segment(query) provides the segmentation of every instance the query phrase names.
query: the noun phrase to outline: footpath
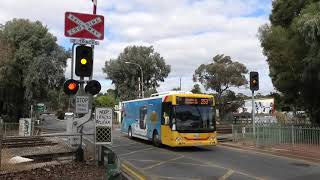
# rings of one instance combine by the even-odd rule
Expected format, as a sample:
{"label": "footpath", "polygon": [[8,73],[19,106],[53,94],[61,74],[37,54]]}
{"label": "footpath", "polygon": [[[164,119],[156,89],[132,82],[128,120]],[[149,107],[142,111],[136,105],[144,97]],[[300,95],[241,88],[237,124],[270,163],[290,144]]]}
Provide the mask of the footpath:
{"label": "footpath", "polygon": [[298,144],[293,145],[289,144],[274,145],[270,146],[257,145],[242,143],[238,142],[240,143],[229,141],[223,139],[224,142],[220,142],[219,145],[245,150],[255,151],[258,152],[265,153],[292,158],[305,160],[320,163],[320,146],[314,146],[310,145]]}

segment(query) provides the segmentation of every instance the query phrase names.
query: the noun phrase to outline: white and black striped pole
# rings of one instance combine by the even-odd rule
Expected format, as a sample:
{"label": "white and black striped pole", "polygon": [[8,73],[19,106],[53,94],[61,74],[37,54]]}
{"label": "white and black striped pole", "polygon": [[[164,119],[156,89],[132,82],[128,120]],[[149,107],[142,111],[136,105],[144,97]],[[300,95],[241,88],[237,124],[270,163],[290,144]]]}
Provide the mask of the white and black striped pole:
{"label": "white and black striped pole", "polygon": [[[98,164],[101,160],[101,146],[97,146],[96,143],[96,127],[94,127],[94,135],[95,133],[94,142],[94,160],[98,160]],[[92,0],[93,4],[93,14],[96,14],[97,6],[97,0]],[[91,45],[93,51],[92,55],[92,59],[94,59],[94,45]],[[90,98],[90,105],[92,105],[93,97],[91,95]],[[93,72],[89,78],[89,80],[92,80],[93,74]],[[92,110],[92,106],[90,107]],[[93,118],[95,118],[94,116]]]}
{"label": "white and black striped pole", "polygon": [[[96,15],[97,7],[97,0],[92,0],[93,4],[93,14]],[[94,45],[91,45],[92,49],[93,49],[92,58],[93,60],[94,58]],[[90,75],[89,80],[92,80],[93,74],[91,74],[91,77]]]}
{"label": "white and black striped pole", "polygon": [[97,0],[92,0],[93,4],[93,14],[96,14],[97,6]]}

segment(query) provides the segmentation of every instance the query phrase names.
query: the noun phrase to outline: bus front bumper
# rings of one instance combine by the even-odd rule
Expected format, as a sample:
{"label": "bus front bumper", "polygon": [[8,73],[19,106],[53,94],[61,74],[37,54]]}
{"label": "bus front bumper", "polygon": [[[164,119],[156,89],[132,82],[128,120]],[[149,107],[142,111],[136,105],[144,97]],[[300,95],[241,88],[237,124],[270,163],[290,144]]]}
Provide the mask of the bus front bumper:
{"label": "bus front bumper", "polygon": [[181,139],[177,138],[176,139],[176,140],[171,142],[169,145],[169,146],[174,147],[182,147],[199,146],[208,146],[217,145],[217,138],[215,138],[217,137],[206,140],[186,140],[182,138]]}

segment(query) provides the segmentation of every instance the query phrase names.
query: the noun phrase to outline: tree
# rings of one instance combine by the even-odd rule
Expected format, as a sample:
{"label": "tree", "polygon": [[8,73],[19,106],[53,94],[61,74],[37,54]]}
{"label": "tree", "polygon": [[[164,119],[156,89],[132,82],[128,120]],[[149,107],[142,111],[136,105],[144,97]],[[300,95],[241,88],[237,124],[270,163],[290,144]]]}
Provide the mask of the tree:
{"label": "tree", "polygon": [[0,106],[1,114],[6,114],[10,116],[14,119],[24,116],[28,116],[30,105],[39,102],[48,100],[48,92],[51,90],[57,90],[61,87],[64,80],[64,69],[66,66],[66,60],[70,55],[61,47],[57,45],[57,40],[39,21],[35,22],[30,22],[29,20],[19,19],[15,19],[8,22],[0,28],[0,47],[9,46],[6,48],[10,48],[9,55],[0,57],[0,79],[5,81],[1,81],[0,91],[3,96],[0,97],[0,105],[6,104],[6,107]]}
{"label": "tree", "polygon": [[129,62],[138,64],[142,67],[143,75],[143,91],[147,92],[152,89],[159,87],[159,82],[163,82],[170,72],[170,65],[167,65],[163,57],[161,57],[159,53],[155,52],[152,46],[148,47],[142,46],[127,46],[124,50],[116,59],[111,59],[105,63],[105,67],[103,68],[103,72],[107,74],[106,78],[112,80],[112,82],[115,86],[115,90],[118,97],[119,96],[121,100],[128,100],[137,98],[139,93],[138,91],[139,87],[139,83],[138,79],[141,79],[141,72],[139,66],[132,64],[127,64],[124,62]]}
{"label": "tree", "polygon": [[223,93],[232,87],[239,87],[247,84],[247,81],[244,74],[248,73],[246,66],[238,62],[233,62],[230,56],[217,55],[213,58],[213,62],[207,65],[203,64],[198,67],[195,71],[193,78],[195,82],[199,81],[205,88],[206,90],[211,89],[217,92],[219,99]]}
{"label": "tree", "polygon": [[272,92],[268,95],[267,96],[267,97],[272,98],[274,98],[274,102],[275,108],[277,111],[281,111],[285,108],[289,107],[289,105],[284,101],[285,99],[281,93],[273,92]]}
{"label": "tree", "polygon": [[277,0],[273,2],[272,16],[270,16],[271,24],[260,27],[259,32],[260,41],[270,69],[270,76],[275,87],[283,95],[284,103],[290,105],[294,111],[303,108],[309,112],[312,122],[316,123],[320,123],[320,104],[315,102],[320,102],[320,92],[317,86],[319,82],[316,70],[318,68],[320,59],[319,43],[320,37],[320,15],[319,17],[320,4],[319,0],[307,0],[295,1]]}
{"label": "tree", "polygon": [[192,93],[197,94],[202,94],[201,89],[199,84],[195,84],[193,87],[193,89],[191,91]]}
{"label": "tree", "polygon": [[119,99],[117,98],[113,89],[109,89],[108,88],[107,93],[103,94],[104,93],[99,93],[94,99],[94,107],[109,107],[113,108],[119,103]]}
{"label": "tree", "polygon": [[153,89],[150,89],[144,92],[145,97],[149,97],[153,94],[157,93],[157,90],[155,88],[151,88]]}
{"label": "tree", "polygon": [[246,80],[245,76],[248,72],[247,68],[242,64],[238,62],[233,62],[230,56],[217,55],[213,58],[213,62],[207,65],[203,64],[198,67],[195,71],[193,78],[195,82],[198,81],[204,86],[206,90],[211,89],[217,92],[217,105],[219,110],[222,110],[221,115],[222,117],[224,112],[222,108],[228,103],[223,96],[228,96],[234,92],[228,90],[232,87],[239,87],[247,84],[247,80]]}
{"label": "tree", "polygon": [[290,25],[293,19],[299,15],[301,10],[304,6],[310,0],[296,0],[292,1],[288,0],[276,0],[272,2],[273,10],[272,8],[272,13],[270,16],[270,20],[272,23],[272,24],[281,26],[286,27]]}
{"label": "tree", "polygon": [[219,104],[223,104],[223,106],[220,106],[220,113],[221,119],[225,120],[229,120],[229,121],[231,120],[226,118],[228,118],[228,114],[237,112],[237,110],[241,107],[243,107],[244,103],[244,98],[241,94],[236,95],[233,91],[229,90],[228,90],[224,92],[221,98],[220,100],[219,98]]}

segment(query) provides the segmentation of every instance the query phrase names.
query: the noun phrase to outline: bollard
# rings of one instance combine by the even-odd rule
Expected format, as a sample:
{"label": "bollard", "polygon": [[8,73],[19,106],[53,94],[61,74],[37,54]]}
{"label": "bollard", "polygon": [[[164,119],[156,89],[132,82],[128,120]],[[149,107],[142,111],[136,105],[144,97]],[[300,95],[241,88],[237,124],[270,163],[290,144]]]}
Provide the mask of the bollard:
{"label": "bollard", "polygon": [[76,161],[81,162],[85,161],[84,160],[84,149],[83,151],[82,147],[79,147],[76,151],[75,155],[76,157]]}
{"label": "bollard", "polygon": [[[102,146],[101,151],[101,157],[102,157],[100,161],[99,160],[99,165],[104,165],[106,168],[106,179],[110,180],[115,179],[119,179],[120,175],[121,175],[118,160],[116,154],[110,149],[106,147]],[[105,156],[107,158],[107,162],[105,165]]]}

